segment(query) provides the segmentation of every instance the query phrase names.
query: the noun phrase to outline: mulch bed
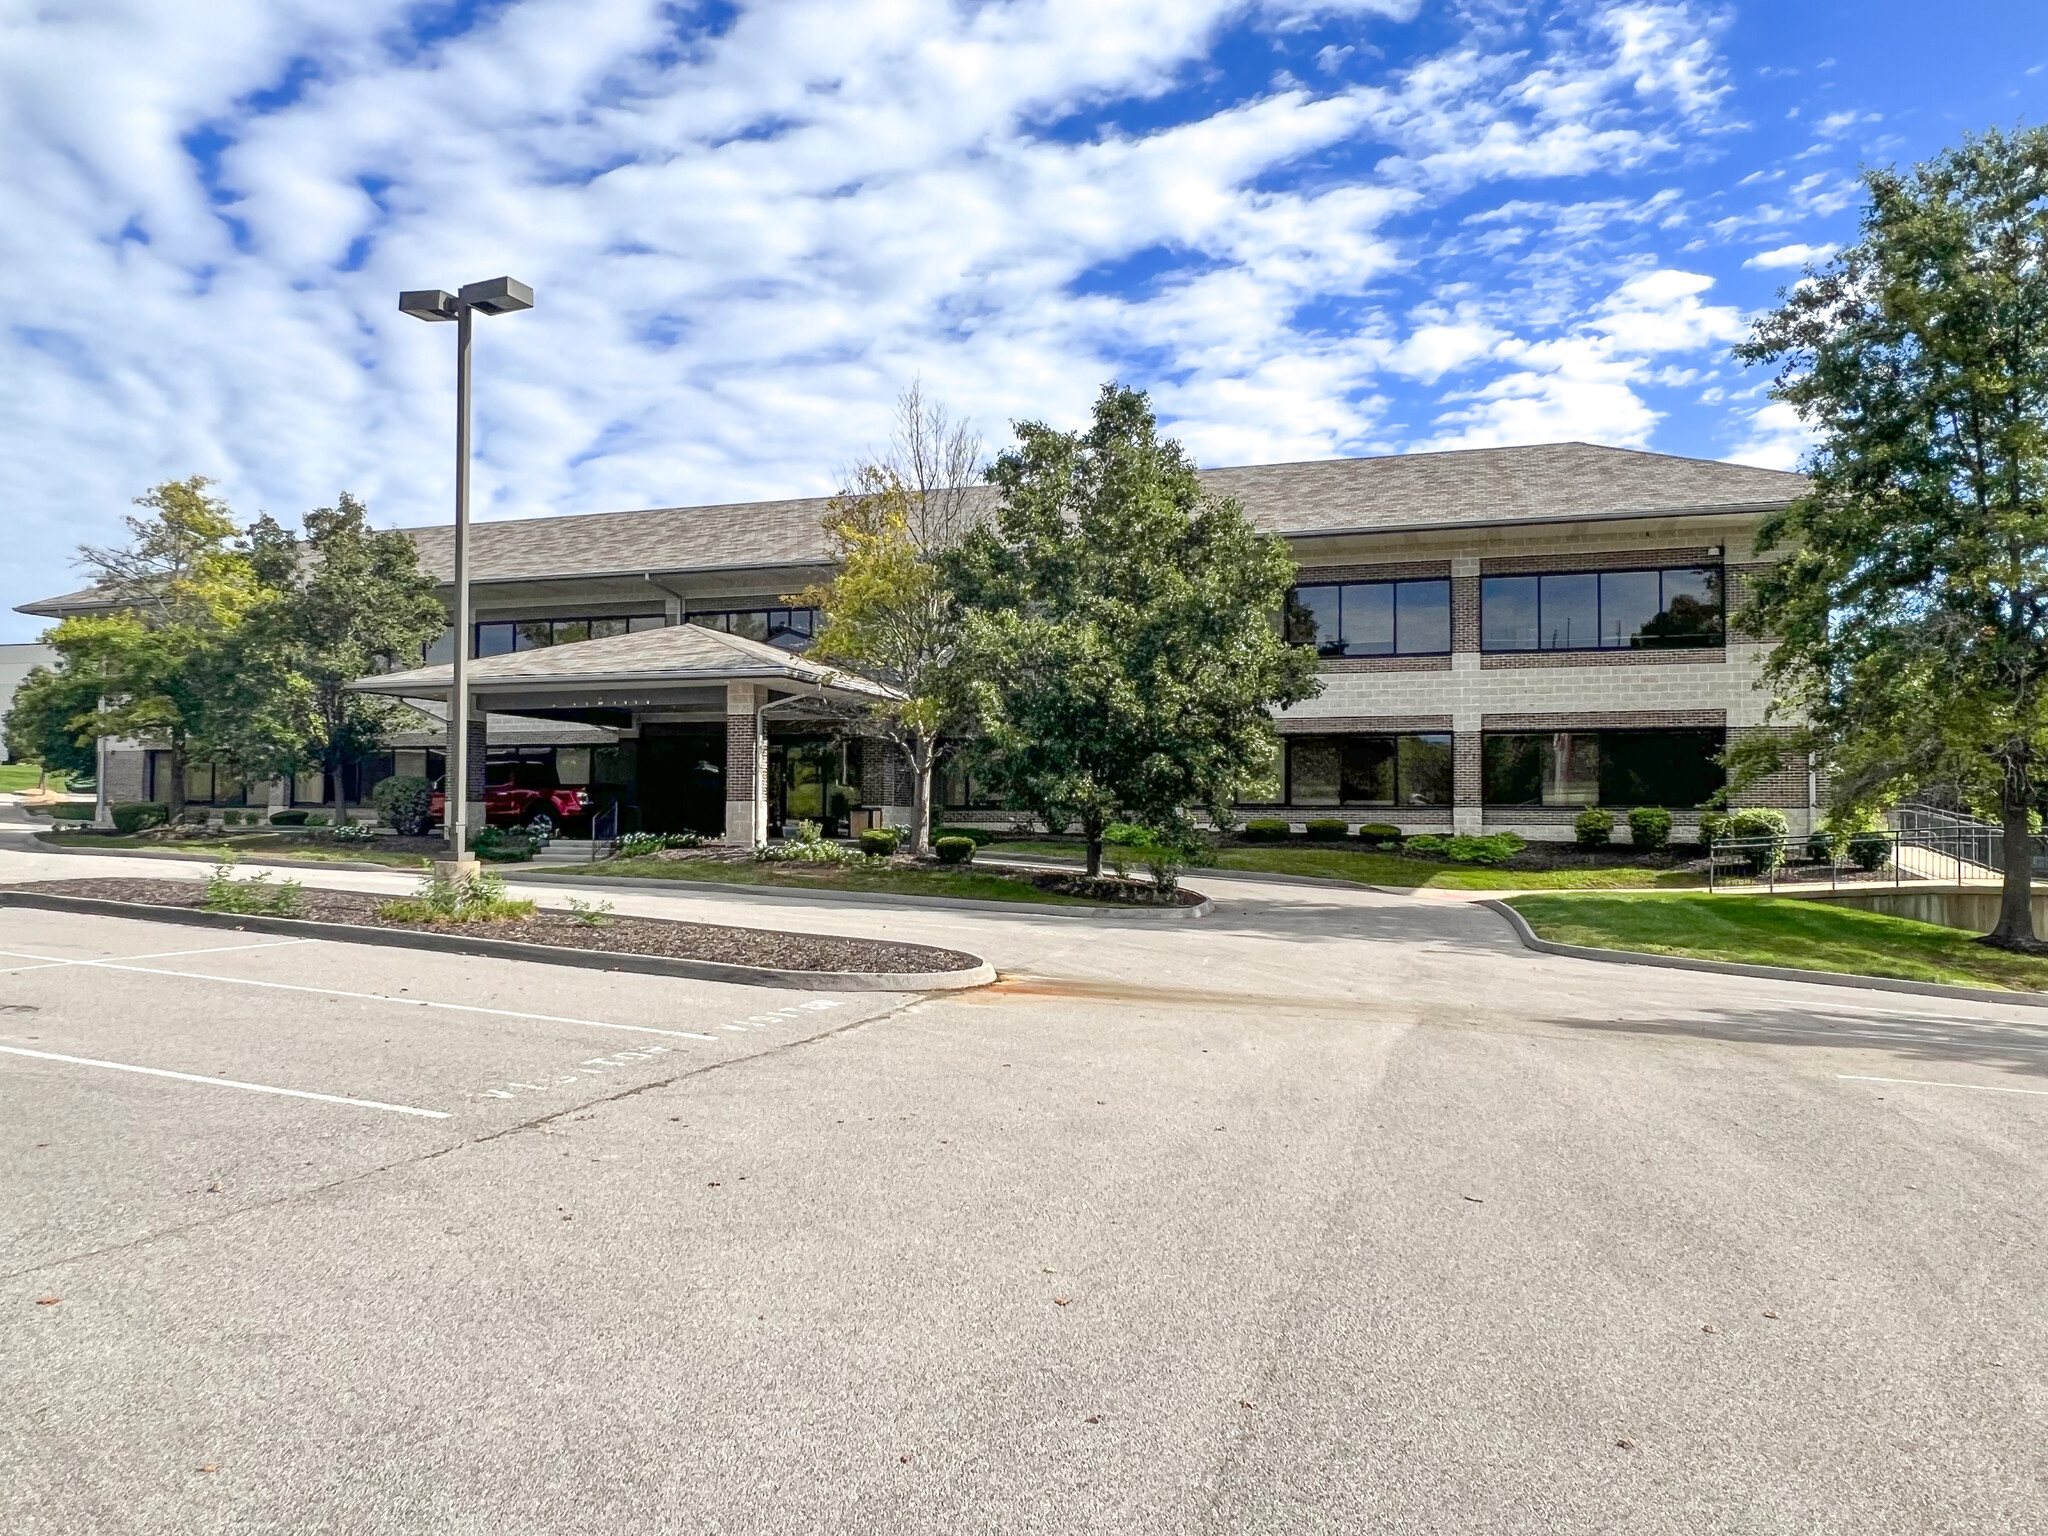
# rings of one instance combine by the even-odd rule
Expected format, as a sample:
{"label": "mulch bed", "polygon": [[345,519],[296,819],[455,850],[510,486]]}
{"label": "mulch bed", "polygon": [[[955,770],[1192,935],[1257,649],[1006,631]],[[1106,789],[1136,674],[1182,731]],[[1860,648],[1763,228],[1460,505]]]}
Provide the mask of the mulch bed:
{"label": "mulch bed", "polygon": [[[321,922],[467,935],[600,952],[681,958],[785,970],[831,972],[924,973],[969,970],[983,963],[978,957],[932,946],[696,923],[608,913],[601,927],[580,923],[568,912],[541,908],[531,918],[458,925],[392,921],[378,916],[378,906],[393,898],[362,893],[306,888],[302,893],[301,918]],[[16,883],[0,889],[195,909],[203,905],[204,887],[196,881],[101,878]]]}

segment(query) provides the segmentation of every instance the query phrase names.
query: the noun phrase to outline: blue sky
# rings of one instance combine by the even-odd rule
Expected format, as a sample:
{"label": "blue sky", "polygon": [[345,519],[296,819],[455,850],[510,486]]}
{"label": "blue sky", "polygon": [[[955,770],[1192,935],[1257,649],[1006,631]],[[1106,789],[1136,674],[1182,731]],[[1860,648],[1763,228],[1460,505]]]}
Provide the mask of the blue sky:
{"label": "blue sky", "polygon": [[[75,586],[71,549],[113,535],[130,498],[166,476],[212,475],[240,512],[293,516],[351,489],[388,525],[443,519],[450,501],[450,333],[397,315],[396,291],[513,273],[536,286],[538,308],[480,331],[478,511],[500,517],[822,492],[886,428],[893,397],[914,376],[999,446],[1018,416],[1077,424],[1103,379],[1137,382],[1206,465],[1574,438],[1791,466],[1799,432],[1726,357],[1751,315],[1856,227],[1858,165],[1921,159],[1968,131],[2048,116],[2048,11],[2006,0],[1626,4],[1405,0],[790,0],[770,6],[627,0],[211,0],[202,8],[133,0],[0,4],[0,101],[11,151],[0,177],[6,311],[0,490],[6,605]],[[5,614],[0,639],[33,638],[36,620]]]}

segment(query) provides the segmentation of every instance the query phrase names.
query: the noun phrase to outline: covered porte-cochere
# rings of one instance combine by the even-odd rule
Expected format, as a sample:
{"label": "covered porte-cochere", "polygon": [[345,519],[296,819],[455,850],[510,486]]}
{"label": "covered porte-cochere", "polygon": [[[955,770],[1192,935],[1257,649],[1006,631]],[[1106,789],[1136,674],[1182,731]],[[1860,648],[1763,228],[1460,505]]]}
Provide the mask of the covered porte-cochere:
{"label": "covered porte-cochere", "polygon": [[[909,796],[880,741],[846,729],[862,706],[897,696],[887,686],[757,641],[686,623],[622,635],[476,658],[466,668],[471,701],[468,794],[472,826],[483,826],[492,764],[506,749],[486,746],[485,717],[578,722],[605,728],[615,743],[594,753],[592,817],[617,809],[619,830],[694,831],[746,847],[761,842],[783,820],[814,819],[850,831],[863,820],[887,823]],[[444,664],[364,677],[351,685],[355,690],[445,705],[452,687],[452,665]]]}

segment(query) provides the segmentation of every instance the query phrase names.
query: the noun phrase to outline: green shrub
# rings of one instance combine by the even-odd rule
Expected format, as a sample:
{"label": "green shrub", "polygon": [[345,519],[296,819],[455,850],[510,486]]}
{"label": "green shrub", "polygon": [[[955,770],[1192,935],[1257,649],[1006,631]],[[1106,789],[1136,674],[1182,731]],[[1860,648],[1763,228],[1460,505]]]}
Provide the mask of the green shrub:
{"label": "green shrub", "polygon": [[1446,850],[1449,839],[1440,834],[1427,833],[1409,837],[1406,841],[1406,851],[1430,854],[1442,853]]}
{"label": "green shrub", "polygon": [[859,834],[858,843],[862,852],[872,857],[887,857],[894,854],[899,844],[899,832],[894,828],[873,828]]}
{"label": "green shrub", "polygon": [[60,821],[90,821],[94,817],[96,806],[90,803],[70,802],[58,802],[50,807],[49,811],[53,819]]}
{"label": "green shrub", "polygon": [[390,921],[435,924],[461,924],[503,921],[530,916],[536,908],[533,901],[508,899],[503,877],[480,871],[452,875],[433,870],[422,877],[421,885],[412,897],[385,902],[378,907],[378,915]]}
{"label": "green shrub", "polygon": [[702,835],[693,832],[667,833],[637,831],[624,834],[613,843],[615,853],[621,857],[637,857],[649,855],[670,848],[695,848],[706,842]]}
{"label": "green shrub", "polygon": [[168,806],[158,802],[121,802],[111,807],[110,812],[117,831],[125,835],[131,835],[146,829],[164,824],[168,817]]}
{"label": "green shrub", "polygon": [[1371,846],[1395,845],[1402,842],[1404,835],[1399,828],[1389,824],[1379,823],[1361,824],[1356,834],[1361,841]]}
{"label": "green shrub", "polygon": [[328,814],[321,812],[306,813],[304,824],[310,827],[327,827],[330,823],[330,818]]}
{"label": "green shrub", "polygon": [[1714,846],[1726,843],[1746,843],[1740,851],[1751,869],[1757,874],[1768,874],[1783,865],[1789,831],[1787,819],[1782,811],[1771,808],[1744,808],[1731,813],[1720,820],[1714,835]]}
{"label": "green shrub", "polygon": [[932,829],[932,836],[935,840],[940,837],[962,837],[970,839],[978,848],[1003,839],[1010,834],[998,829],[975,826],[940,826]]}
{"label": "green shrub", "polygon": [[1723,829],[1728,819],[1728,813],[1714,810],[1702,811],[1699,819],[1701,843],[1710,850],[1723,835]]}
{"label": "green shrub", "polygon": [[265,871],[240,882],[234,878],[234,860],[224,857],[209,874],[202,905],[205,910],[249,915],[300,916],[303,910],[302,889],[298,881],[288,880],[273,886],[271,872]]}
{"label": "green shrub", "polygon": [[1457,835],[1444,842],[1444,851],[1453,861],[1491,865],[1507,862],[1525,849],[1527,843],[1519,835],[1509,832],[1487,835]]}
{"label": "green shrub", "polygon": [[1180,873],[1191,863],[1209,854],[1208,844],[1188,823],[1162,830],[1129,823],[1112,823],[1104,832],[1105,855],[1118,878],[1128,877],[1128,863],[1134,859],[1145,867],[1160,890],[1168,893],[1176,888]]}
{"label": "green shrub", "polygon": [[430,830],[432,788],[428,779],[418,776],[407,775],[390,777],[378,782],[372,789],[371,801],[380,818],[398,834],[405,836],[423,836]]}
{"label": "green shrub", "polygon": [[303,810],[286,809],[272,813],[269,819],[273,826],[302,826],[308,823],[309,813]]}
{"label": "green shrub", "polygon": [[1290,834],[1290,826],[1286,820],[1277,818],[1257,818],[1246,821],[1240,835],[1244,842],[1265,843],[1285,841]]}
{"label": "green shrub", "polygon": [[1886,866],[1892,859],[1892,839],[1884,833],[1872,830],[1866,830],[1850,835],[1845,848],[1849,857],[1862,871],[1873,872]]}
{"label": "green shrub", "polygon": [[1349,835],[1349,826],[1344,821],[1332,818],[1309,819],[1305,824],[1305,835],[1310,841],[1341,841]]}
{"label": "green shrub", "polygon": [[535,842],[520,829],[508,829],[488,825],[471,836],[471,849],[480,860],[491,862],[519,862],[531,860],[535,852]]}
{"label": "green shrub", "polygon": [[1847,839],[1839,832],[1826,826],[1811,831],[1806,843],[1806,857],[1808,862],[1820,864],[1833,864],[1843,855]]}
{"label": "green shrub", "polygon": [[1611,812],[1596,807],[1585,810],[1576,817],[1573,825],[1575,839],[1579,846],[1585,848],[1603,847],[1610,844],[1615,821]]}
{"label": "green shrub", "polygon": [[972,837],[957,835],[948,835],[934,840],[933,848],[940,862],[946,864],[971,864],[978,846]]}
{"label": "green shrub", "polygon": [[1629,811],[1628,820],[1632,843],[1636,848],[1648,851],[1661,851],[1668,848],[1673,827],[1673,818],[1670,812],[1660,807],[1644,806]]}

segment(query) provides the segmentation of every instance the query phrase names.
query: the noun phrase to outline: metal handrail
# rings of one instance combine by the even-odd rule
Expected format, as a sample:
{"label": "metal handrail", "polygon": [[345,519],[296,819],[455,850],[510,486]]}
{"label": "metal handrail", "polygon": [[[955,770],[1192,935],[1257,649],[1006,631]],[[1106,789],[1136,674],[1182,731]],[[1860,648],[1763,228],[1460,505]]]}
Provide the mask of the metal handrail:
{"label": "metal handrail", "polygon": [[[1869,874],[1889,869],[1893,884],[1951,878],[1959,885],[1970,880],[1990,881],[2003,877],[2003,833],[1991,828],[1996,837],[1987,841],[1981,825],[1941,827],[1930,817],[1908,818],[1908,829],[1873,830],[1852,834],[1823,866],[1817,861],[1791,861],[1787,855],[1798,844],[1790,835],[1719,839],[1712,844],[1706,864],[1708,889],[1715,889],[1738,870],[1745,872],[1744,884],[1759,878],[1773,891],[1780,882],[1802,884],[1826,878],[1832,888],[1839,885],[1846,869]],[[1867,864],[1850,856],[1849,842],[1860,842],[1867,848],[1871,839],[1883,840],[1883,856]],[[2032,863],[2036,873],[2048,867],[2048,836],[2032,836]]]}
{"label": "metal handrail", "polygon": [[615,845],[619,837],[620,803],[615,797],[601,810],[592,816],[592,842]]}

